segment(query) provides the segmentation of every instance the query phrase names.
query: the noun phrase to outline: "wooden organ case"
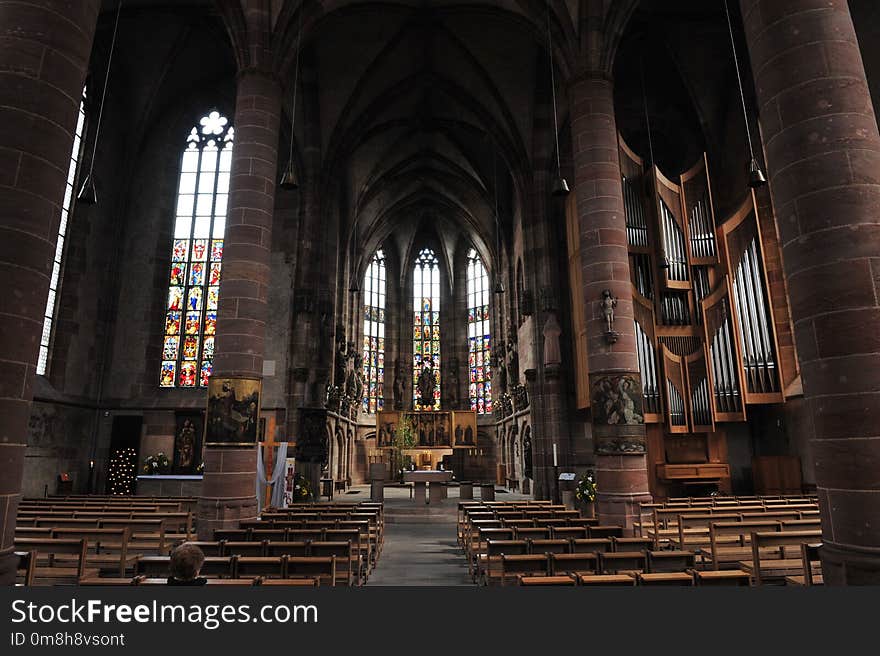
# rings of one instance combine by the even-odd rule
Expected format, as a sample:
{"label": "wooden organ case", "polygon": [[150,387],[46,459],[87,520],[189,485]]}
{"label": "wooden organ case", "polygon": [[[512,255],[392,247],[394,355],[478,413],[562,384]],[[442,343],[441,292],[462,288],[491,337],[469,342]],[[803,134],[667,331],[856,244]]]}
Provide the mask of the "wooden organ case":
{"label": "wooden organ case", "polygon": [[620,139],[620,158],[634,304],[635,332],[643,389],[652,492],[659,497],[705,494],[713,488],[730,493],[730,470],[727,459],[726,425],[747,420],[748,405],[778,403],[784,400],[773,319],[754,195],[750,193],[737,212],[721,222],[716,219],[707,156],[675,180],[667,178],[654,164],[650,168]]}

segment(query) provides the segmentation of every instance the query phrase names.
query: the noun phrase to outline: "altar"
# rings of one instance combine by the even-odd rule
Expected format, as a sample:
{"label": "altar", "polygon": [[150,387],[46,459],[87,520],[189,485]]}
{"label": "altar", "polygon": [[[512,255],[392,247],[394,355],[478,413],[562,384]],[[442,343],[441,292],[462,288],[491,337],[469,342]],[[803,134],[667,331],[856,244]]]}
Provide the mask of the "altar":
{"label": "altar", "polygon": [[403,476],[404,482],[414,482],[414,499],[417,504],[426,502],[426,487],[430,484],[428,491],[428,503],[440,503],[444,497],[444,487],[441,483],[447,483],[452,480],[452,472],[443,470],[423,471],[413,470],[415,471],[404,471]]}

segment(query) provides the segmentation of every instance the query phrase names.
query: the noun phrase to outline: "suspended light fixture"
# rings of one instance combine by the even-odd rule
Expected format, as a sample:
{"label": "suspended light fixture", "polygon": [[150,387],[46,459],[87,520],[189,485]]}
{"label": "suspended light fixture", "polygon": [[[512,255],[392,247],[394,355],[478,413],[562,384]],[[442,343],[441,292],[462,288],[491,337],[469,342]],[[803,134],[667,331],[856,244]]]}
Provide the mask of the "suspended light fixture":
{"label": "suspended light fixture", "polygon": [[498,205],[498,200],[497,161],[495,148],[493,142],[493,176],[494,198],[494,216],[495,220],[497,264],[495,275],[496,281],[494,287],[494,293],[500,295],[504,294],[505,290],[500,272],[501,266],[501,247],[500,224]]}
{"label": "suspended light fixture", "polygon": [[298,30],[296,44],[295,71],[293,90],[293,101],[291,109],[291,120],[290,133],[289,156],[288,161],[281,179],[279,185],[282,189],[289,190],[294,190],[298,188],[299,184],[294,165],[294,133],[297,102],[298,81],[303,12],[302,7],[300,7],[298,23]]}
{"label": "suspended light fixture", "polygon": [[86,205],[93,205],[97,203],[97,193],[94,178],[94,165],[97,151],[108,84],[117,35],[123,0],[119,0],[110,50],[108,56],[108,60],[103,87],[95,133],[95,137],[93,145],[93,151],[88,172],[77,195],[77,201]]}
{"label": "suspended light fixture", "polygon": [[553,105],[554,133],[557,163],[557,176],[552,188],[552,196],[559,198],[563,198],[569,195],[570,191],[569,185],[562,175],[561,166],[561,156],[559,144],[559,133],[557,113],[557,106],[553,52],[550,5],[548,0],[547,3],[547,25],[549,64]]}
{"label": "suspended light fixture", "polygon": [[767,182],[766,176],[755,154],[753,144],[749,119],[736,47],[733,27],[728,4],[728,0],[723,0],[736,72],[746,131],[750,156],[749,173],[749,181],[748,183],[751,188],[758,188],[764,186]]}

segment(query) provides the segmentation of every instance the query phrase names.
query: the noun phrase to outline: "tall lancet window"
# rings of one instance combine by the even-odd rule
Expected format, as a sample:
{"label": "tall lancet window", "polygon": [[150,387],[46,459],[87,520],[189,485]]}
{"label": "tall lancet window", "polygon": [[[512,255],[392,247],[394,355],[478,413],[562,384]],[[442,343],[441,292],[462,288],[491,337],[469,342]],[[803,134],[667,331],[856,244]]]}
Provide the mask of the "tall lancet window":
{"label": "tall lancet window", "polygon": [[363,370],[364,384],[363,410],[372,414],[383,409],[384,405],[383,390],[385,366],[384,359],[385,339],[386,277],[385,257],[381,248],[375,254],[364,276]]}
{"label": "tall lancet window", "polygon": [[188,135],[181,162],[165,321],[160,381],[160,386],[189,388],[206,386],[212,370],[223,246],[231,166],[234,130],[227,119],[214,110],[201,119]]}
{"label": "tall lancet window", "polygon": [[47,373],[50,343],[54,324],[57,295],[59,289],[71,202],[73,198],[82,146],[82,140],[85,123],[85,107],[86,91],[84,87],[79,108],[63,201],[49,290],[45,311],[36,372],[39,376]]}
{"label": "tall lancet window", "polygon": [[490,358],[491,354],[489,308],[489,288],[487,271],[475,249],[470,249],[467,256],[467,295],[468,317],[467,325],[468,335],[469,369],[469,393],[471,408],[479,414],[488,414],[492,412],[491,376]]}
{"label": "tall lancet window", "polygon": [[[414,408],[439,410],[441,398],[440,391],[440,278],[439,261],[433,250],[426,248],[421,251],[416,259],[414,270],[413,303],[414,318],[413,325],[413,357],[414,361],[413,376]],[[427,367],[432,369],[434,379],[433,406],[422,406],[419,381]]]}

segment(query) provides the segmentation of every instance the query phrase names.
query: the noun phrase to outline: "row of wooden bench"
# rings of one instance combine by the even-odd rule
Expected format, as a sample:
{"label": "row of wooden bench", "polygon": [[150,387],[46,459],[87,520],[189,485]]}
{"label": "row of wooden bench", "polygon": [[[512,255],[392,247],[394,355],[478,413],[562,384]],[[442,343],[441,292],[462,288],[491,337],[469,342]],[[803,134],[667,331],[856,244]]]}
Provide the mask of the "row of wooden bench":
{"label": "row of wooden bench", "polygon": [[[277,579],[258,576],[253,578],[227,579],[212,578],[206,581],[206,586],[244,586],[248,587],[257,586],[275,586],[316,587],[320,586],[320,578],[312,577]],[[99,578],[83,578],[79,584],[83,586],[124,586],[128,585],[145,586],[159,585],[168,586],[167,578],[150,578],[144,575],[139,575],[132,577],[110,578],[103,577]]]}

